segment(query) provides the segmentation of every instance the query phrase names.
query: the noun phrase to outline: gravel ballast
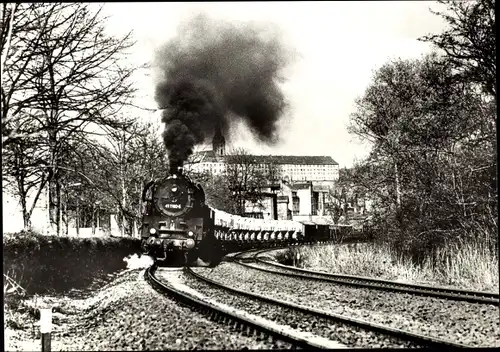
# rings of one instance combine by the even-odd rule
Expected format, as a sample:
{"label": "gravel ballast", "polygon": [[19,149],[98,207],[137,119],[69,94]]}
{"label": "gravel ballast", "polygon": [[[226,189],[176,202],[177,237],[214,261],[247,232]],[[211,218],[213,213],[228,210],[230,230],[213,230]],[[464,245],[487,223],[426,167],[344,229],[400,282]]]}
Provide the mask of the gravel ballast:
{"label": "gravel ballast", "polygon": [[[219,312],[221,311],[244,318],[253,323],[270,328],[274,331],[279,331],[281,335],[293,336],[296,340],[313,342],[311,346],[318,348],[324,348],[329,349],[346,348],[347,346],[340,344],[336,341],[329,340],[313,334],[307,333],[293,329],[286,325],[276,324],[276,322],[264,318],[259,314],[257,315],[241,309],[238,306],[222,303],[218,297],[203,294],[200,290],[193,288],[197,285],[185,285],[191,282],[189,279],[190,274],[186,275],[183,271],[157,271],[155,275],[157,279],[159,279],[164,283],[176,290],[209,304],[211,307],[216,307]],[[277,339],[275,348],[283,348],[290,349],[294,346],[288,342],[279,340],[281,337],[273,336]]]}
{"label": "gravel ballast", "polygon": [[[36,306],[51,305],[53,309],[52,351],[80,350],[85,351],[108,350],[160,350],[201,349],[265,349],[278,347],[273,343],[256,337],[249,337],[238,331],[231,330],[228,326],[214,322],[154,290],[145,280],[143,270],[134,270],[123,273],[111,283],[98,291],[91,297],[84,299],[52,298],[48,297],[40,298]],[[35,326],[35,335],[31,329],[6,331],[6,350],[22,350],[37,351],[41,350],[39,327]]]}
{"label": "gravel ballast", "polygon": [[[300,312],[294,309],[284,307],[254,299],[248,298],[236,293],[232,293],[203,282],[189,275],[185,275],[183,279],[187,285],[202,293],[210,298],[239,309],[247,311],[279,324],[290,328],[334,341],[352,348],[361,348],[365,347],[380,348],[399,348],[420,347],[413,343],[401,340],[393,337],[370,331],[339,322],[335,322],[330,319],[323,318]],[[207,272],[195,270],[203,275]]]}
{"label": "gravel ballast", "polygon": [[498,307],[494,305],[479,304],[428,297],[421,297],[414,295],[373,290],[310,280],[299,279],[263,272],[232,263],[223,263],[213,270],[197,268],[196,272],[223,284],[246,291],[253,292],[346,316],[360,319],[399,329],[444,339],[474,347],[493,347],[500,346],[500,325]]}

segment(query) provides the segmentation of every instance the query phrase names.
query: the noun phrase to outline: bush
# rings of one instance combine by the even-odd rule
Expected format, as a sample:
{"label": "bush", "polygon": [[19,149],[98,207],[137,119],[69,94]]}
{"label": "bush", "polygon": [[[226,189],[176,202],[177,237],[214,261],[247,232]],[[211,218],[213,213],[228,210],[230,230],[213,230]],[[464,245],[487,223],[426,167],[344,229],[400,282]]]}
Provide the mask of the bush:
{"label": "bush", "polygon": [[127,267],[122,258],[134,253],[140,253],[140,240],[129,238],[84,238],[49,236],[45,236],[32,232],[23,231],[19,233],[7,234],[3,236],[4,254],[4,273],[14,280],[30,294],[37,293],[41,294],[53,291],[60,292],[87,287],[97,278]]}

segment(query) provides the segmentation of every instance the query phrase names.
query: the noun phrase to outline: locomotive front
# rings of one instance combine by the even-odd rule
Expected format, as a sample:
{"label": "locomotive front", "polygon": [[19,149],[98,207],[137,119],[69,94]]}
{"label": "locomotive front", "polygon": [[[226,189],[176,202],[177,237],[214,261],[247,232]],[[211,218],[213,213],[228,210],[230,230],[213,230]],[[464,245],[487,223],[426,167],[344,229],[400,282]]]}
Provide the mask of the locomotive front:
{"label": "locomotive front", "polygon": [[185,265],[196,260],[203,243],[208,241],[212,231],[213,225],[210,218],[210,210],[205,204],[205,196],[202,188],[194,183],[180,171],[161,180],[152,182],[145,187],[142,200],[146,202],[142,226],[142,244],[146,252],[159,260],[166,260],[168,255],[173,256],[178,253],[182,253]]}

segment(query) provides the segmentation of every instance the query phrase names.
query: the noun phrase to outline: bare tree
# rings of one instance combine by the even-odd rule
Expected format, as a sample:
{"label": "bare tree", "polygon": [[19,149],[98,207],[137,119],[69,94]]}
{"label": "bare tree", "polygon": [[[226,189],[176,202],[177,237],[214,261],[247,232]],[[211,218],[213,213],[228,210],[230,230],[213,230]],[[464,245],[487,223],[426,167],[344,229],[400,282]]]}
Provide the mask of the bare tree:
{"label": "bare tree", "polygon": [[121,129],[130,123],[117,119],[117,112],[128,103],[134,92],[130,78],[136,68],[123,66],[123,56],[133,44],[130,33],[121,38],[115,38],[106,34],[100,10],[93,13],[87,4],[36,3],[32,4],[21,4],[10,14],[11,24],[8,29],[10,33],[10,44],[7,34],[2,33],[2,67],[4,74],[1,93],[2,101],[2,139],[5,147],[16,141],[21,147],[26,138],[41,136],[39,148],[44,151],[47,165],[45,169],[49,188],[50,223],[55,233],[60,233],[60,199],[63,156],[67,147],[76,146],[71,140],[86,141],[88,134],[98,133],[101,125]]}
{"label": "bare tree", "polygon": [[[496,41],[495,0],[459,1],[447,1],[439,0],[440,3],[447,5],[447,12],[431,12],[443,18],[448,23],[448,29],[441,34],[431,34],[418,39],[433,44],[445,52],[447,61],[453,66],[457,73],[457,78],[465,82],[470,82],[478,85],[487,96],[493,99],[492,109],[496,110],[497,101],[496,90]],[[485,138],[490,140],[493,145],[493,152],[491,156],[490,182],[493,193],[497,194],[497,153],[496,114],[492,113],[487,125],[482,131]]]}
{"label": "bare tree", "polygon": [[449,29],[439,34],[432,34],[419,39],[432,43],[446,53],[447,58],[465,80],[479,84],[485,92],[496,100],[496,43],[495,0],[461,1],[447,1],[439,0],[438,2],[447,5],[447,12],[431,12],[443,18],[449,24]]}
{"label": "bare tree", "polygon": [[263,197],[259,190],[267,183],[265,170],[266,166],[256,161],[254,156],[250,154],[244,148],[236,148],[226,156],[226,169],[225,176],[227,180],[229,188],[236,202],[236,207],[234,211],[238,214],[243,214],[246,200],[255,203],[259,203]]}
{"label": "bare tree", "polygon": [[168,163],[158,127],[153,124],[136,123],[127,130],[109,131],[108,141],[110,145],[106,156],[107,160],[102,179],[104,183],[103,191],[113,199],[119,216],[119,225],[124,236],[127,228],[134,231],[141,216],[142,201],[141,197],[143,188],[147,182],[153,179],[162,177],[168,173]]}
{"label": "bare tree", "polygon": [[[454,239],[470,237],[484,237],[489,245],[494,243],[490,235],[496,228],[496,189],[490,186],[492,177],[487,173],[497,165],[490,160],[494,151],[489,122],[495,116],[491,109],[491,102],[485,102],[473,84],[457,80],[452,68],[445,59],[431,55],[421,60],[398,61],[384,65],[377,73],[373,82],[358,102],[356,111],[351,117],[352,131],[373,141],[373,149],[366,166],[376,166],[378,171],[373,174],[371,191],[386,206],[383,215],[384,230],[379,232],[396,239],[398,246],[422,253],[438,245]],[[358,177],[369,190],[370,184],[369,180]]]}
{"label": "bare tree", "polygon": [[25,230],[31,229],[31,218],[33,211],[47,181],[46,173],[44,167],[46,164],[40,156],[41,152],[38,148],[38,141],[30,139],[20,143],[13,143],[7,148],[3,149],[2,157],[3,161],[2,174],[5,178],[11,178],[15,181],[10,184],[6,184],[10,192],[18,198],[20,202]]}
{"label": "bare tree", "polygon": [[346,203],[346,191],[344,187],[335,187],[330,189],[327,195],[327,203],[325,207],[335,225],[338,225],[340,217],[344,215],[344,211]]}
{"label": "bare tree", "polygon": [[2,3],[2,29],[0,32],[1,53],[0,70],[0,77],[3,76],[4,70],[4,64],[6,61],[9,52],[12,36],[14,21],[18,4],[16,3]]}

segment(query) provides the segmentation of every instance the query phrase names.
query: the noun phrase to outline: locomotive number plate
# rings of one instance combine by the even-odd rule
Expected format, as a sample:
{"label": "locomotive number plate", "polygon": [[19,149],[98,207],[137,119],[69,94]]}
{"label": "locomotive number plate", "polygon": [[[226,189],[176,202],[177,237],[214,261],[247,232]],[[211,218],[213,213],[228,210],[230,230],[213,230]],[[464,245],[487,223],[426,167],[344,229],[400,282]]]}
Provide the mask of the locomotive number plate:
{"label": "locomotive number plate", "polygon": [[181,209],[182,206],[179,204],[166,204],[163,206],[167,209]]}

